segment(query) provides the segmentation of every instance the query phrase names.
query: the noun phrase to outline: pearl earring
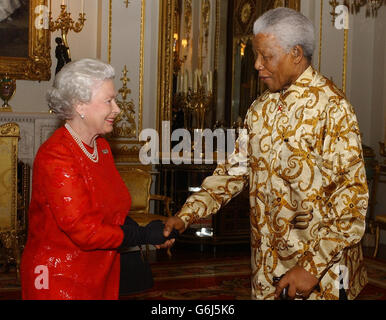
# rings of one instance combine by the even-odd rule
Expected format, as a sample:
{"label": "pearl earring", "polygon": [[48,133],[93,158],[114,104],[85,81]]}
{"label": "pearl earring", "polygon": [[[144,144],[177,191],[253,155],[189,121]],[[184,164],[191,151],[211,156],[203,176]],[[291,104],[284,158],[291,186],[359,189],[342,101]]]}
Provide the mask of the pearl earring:
{"label": "pearl earring", "polygon": [[82,113],[80,116],[82,120],[85,118],[85,117]]}

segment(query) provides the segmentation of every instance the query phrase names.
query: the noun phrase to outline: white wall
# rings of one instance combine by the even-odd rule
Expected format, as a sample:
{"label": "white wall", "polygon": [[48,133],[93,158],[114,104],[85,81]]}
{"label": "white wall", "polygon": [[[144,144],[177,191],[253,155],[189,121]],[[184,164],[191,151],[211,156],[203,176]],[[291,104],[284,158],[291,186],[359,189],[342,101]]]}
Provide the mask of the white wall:
{"label": "white wall", "polygon": [[[118,91],[122,86],[122,70],[126,64],[128,72],[127,76],[130,80],[126,86],[132,91],[127,100],[133,99],[137,115],[140,107],[140,101],[142,98],[142,128],[156,128],[157,92],[158,53],[159,5],[158,1],[147,1],[139,0],[133,1],[126,7],[123,1],[113,1],[112,14],[111,55],[111,63],[116,71],[115,87]],[[101,59],[108,62],[108,17],[109,13],[108,0],[101,2],[102,25],[101,44]],[[144,23],[144,35],[142,75],[141,74],[141,24]],[[140,92],[140,84],[141,77],[143,77],[142,92]],[[142,5],[145,4],[145,10],[142,18]]]}
{"label": "white wall", "polygon": [[[51,69],[51,81],[41,81],[43,82],[18,80],[16,84],[17,86],[15,94],[10,103],[14,112],[48,112],[48,107],[45,98],[46,91],[51,85],[54,77],[56,65],[55,52],[56,44],[54,39],[60,35],[60,31],[51,33],[51,57],[53,61]],[[69,32],[68,36],[68,40],[73,61],[85,57],[96,58],[97,50],[97,7],[98,1],[94,0],[85,0],[86,23],[83,30],[79,33]],[[78,17],[80,10],[80,1],[70,0],[70,11],[73,17]],[[60,11],[60,6],[61,0],[52,0],[52,6],[53,18],[57,18]]]}
{"label": "white wall", "polygon": [[[116,79],[115,84],[118,90],[122,85],[121,79],[123,66],[127,64],[129,81],[128,86],[132,93],[130,97],[134,100],[135,106],[139,107],[140,50],[141,20],[141,1],[130,2],[128,9],[122,1],[113,1],[112,56],[112,64],[116,70]],[[108,34],[108,0],[85,0],[86,23],[81,33],[68,32],[68,40],[73,61],[83,58],[97,58],[107,62]],[[148,0],[144,2],[146,6],[144,18],[145,28],[144,46],[143,95],[143,127],[156,127],[157,94],[158,32],[159,1]],[[18,80],[16,92],[10,103],[14,112],[48,112],[48,107],[45,98],[46,91],[51,87],[54,78],[56,65],[55,50],[56,45],[55,38],[61,35],[59,31],[51,33],[51,56],[52,60],[51,75],[51,80],[39,82]],[[70,11],[73,17],[77,17],[81,8],[79,0],[70,0]],[[58,17],[60,9],[61,0],[52,0],[52,9],[54,18]]]}
{"label": "white wall", "polygon": [[146,3],[145,26],[146,25],[145,31],[144,48],[144,75],[143,120],[143,128],[152,128],[156,129],[157,117],[157,108],[158,68],[158,45],[159,23],[159,1],[148,0]]}
{"label": "white wall", "polygon": [[386,6],[383,6],[379,12],[374,27],[374,38],[373,61],[373,76],[372,83],[377,85],[372,85],[372,108],[374,112],[371,112],[371,122],[372,124],[370,134],[371,145],[378,150],[378,142],[382,140],[386,142],[386,119],[382,116],[385,112],[386,108],[386,95],[385,97],[386,89],[386,34]]}
{"label": "white wall", "polygon": [[378,86],[374,82],[374,71],[376,64],[374,60],[375,53],[375,19],[366,19],[363,10],[359,14],[352,17],[353,22],[350,31],[352,35],[352,46],[350,52],[351,65],[349,77],[350,81],[348,96],[352,103],[356,111],[364,143],[376,149],[378,148],[372,144],[372,114],[377,107],[372,105],[373,95],[373,89]]}
{"label": "white wall", "polygon": [[[350,15],[350,23],[348,49],[346,94],[355,109],[362,134],[363,143],[371,147],[378,152],[378,144],[385,136],[386,98],[385,100],[386,71],[386,6],[382,6],[376,18],[365,17],[365,11],[364,7],[357,15]],[[344,34],[343,30],[338,30],[332,25],[330,13],[332,9],[327,0],[324,1],[323,19],[323,38],[321,64],[321,73],[334,81],[338,87],[342,89],[343,53]],[[313,64],[316,69],[318,68],[319,48],[320,0],[311,1],[307,0],[301,0],[301,11],[314,22],[316,29],[317,46],[314,57]]]}
{"label": "white wall", "polygon": [[[379,10],[377,18],[365,17],[365,8],[355,15],[350,15],[350,23],[348,47],[347,74],[347,83],[346,94],[356,112],[362,136],[363,143],[371,147],[376,152],[378,160],[385,161],[380,159],[378,142],[386,139],[386,89],[386,5]],[[342,88],[343,48],[344,35],[343,30],[336,30],[332,25],[330,12],[332,11],[329,1],[323,0],[324,5],[323,16],[323,38],[321,68],[321,72],[329,78],[332,78],[338,87]],[[315,23],[317,38],[319,45],[320,0],[311,1],[307,0],[301,0],[301,11]],[[386,214],[386,184],[380,184],[377,195],[376,214]],[[318,68],[318,58],[319,46],[317,46],[314,59],[314,67]],[[382,232],[381,242],[386,243],[386,233]]]}

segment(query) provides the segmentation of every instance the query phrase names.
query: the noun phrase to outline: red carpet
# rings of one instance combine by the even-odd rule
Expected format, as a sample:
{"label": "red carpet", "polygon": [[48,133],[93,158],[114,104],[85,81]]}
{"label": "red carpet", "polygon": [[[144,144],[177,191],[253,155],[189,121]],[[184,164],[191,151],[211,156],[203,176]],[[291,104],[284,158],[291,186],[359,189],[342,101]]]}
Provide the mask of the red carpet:
{"label": "red carpet", "polygon": [[[122,300],[126,299],[137,300],[249,300],[251,292],[250,279],[250,259],[246,257],[241,258],[225,259],[215,260],[217,259],[210,259],[198,261],[190,261],[152,264],[152,268],[154,279],[154,287],[142,293],[129,295],[121,297]],[[365,263],[368,271],[369,283],[362,291],[356,300],[386,300],[386,262],[379,261],[374,259],[366,259]]]}
{"label": "red carpet", "polygon": [[210,259],[198,261],[189,261],[166,263],[158,263],[152,264],[152,269],[154,280],[154,286],[152,289],[142,293],[121,297],[121,299],[145,300],[246,300],[250,299],[250,258],[244,258],[220,259]]}
{"label": "red carpet", "polygon": [[[122,296],[121,300],[250,300],[250,261],[248,257],[240,257],[238,258],[219,259],[211,258],[197,261],[193,260],[156,262],[152,264],[152,269],[154,280],[154,284],[153,288],[142,293]],[[369,283],[360,294],[357,300],[386,300],[386,262],[373,259],[366,259],[365,262],[368,272]],[[21,298],[20,286],[15,281],[14,274],[0,274],[0,300],[17,300]]]}

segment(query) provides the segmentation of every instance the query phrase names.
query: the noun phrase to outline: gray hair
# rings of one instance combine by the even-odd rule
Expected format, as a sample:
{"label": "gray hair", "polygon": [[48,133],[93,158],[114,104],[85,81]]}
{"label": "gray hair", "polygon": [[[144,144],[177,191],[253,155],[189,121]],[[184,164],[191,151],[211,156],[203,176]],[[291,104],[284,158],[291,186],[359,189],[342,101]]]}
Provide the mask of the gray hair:
{"label": "gray hair", "polygon": [[294,46],[299,45],[303,48],[304,56],[311,61],[315,48],[315,29],[313,23],[306,17],[302,14],[292,9],[281,7],[266,12],[255,21],[253,31],[255,36],[260,33],[274,35],[275,37],[286,52],[289,52]]}
{"label": "gray hair", "polygon": [[65,65],[56,76],[52,88],[48,90],[46,98],[50,109],[62,120],[71,120],[74,116],[74,106],[80,103],[86,103],[90,102],[96,89],[106,80],[113,79],[115,76],[115,72],[112,66],[101,61],[93,59],[83,59]]}

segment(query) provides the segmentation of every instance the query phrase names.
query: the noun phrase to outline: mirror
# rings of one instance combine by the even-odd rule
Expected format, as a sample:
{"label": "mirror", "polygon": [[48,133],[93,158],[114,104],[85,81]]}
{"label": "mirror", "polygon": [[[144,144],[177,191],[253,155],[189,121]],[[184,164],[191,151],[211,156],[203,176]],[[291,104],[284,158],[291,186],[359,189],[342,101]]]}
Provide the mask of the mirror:
{"label": "mirror", "polygon": [[158,96],[158,127],[159,133],[162,121],[172,121],[172,130],[179,128],[194,129],[192,128],[236,127],[240,126],[250,105],[265,89],[259,82],[254,66],[255,59],[252,48],[253,30],[253,25],[256,18],[268,10],[279,6],[286,6],[300,11],[300,0],[160,0],[160,9],[159,83]]}
{"label": "mirror", "polygon": [[193,129],[212,127],[212,123],[215,118],[216,92],[216,67],[215,62],[217,54],[217,40],[218,36],[217,19],[219,0],[177,0],[173,1],[161,0],[160,16],[160,33],[159,60],[160,58],[158,99],[159,105],[159,128],[162,121],[172,121],[172,130],[180,128]]}
{"label": "mirror", "polygon": [[263,83],[258,80],[258,72],[254,69],[255,59],[252,46],[253,34],[253,26],[256,19],[270,9],[282,6],[290,7],[296,10],[300,10],[300,0],[271,0],[267,1],[257,0],[229,0],[228,9],[228,37],[227,58],[228,62],[227,67],[226,91],[227,93],[225,109],[225,123],[231,127],[241,127],[245,118],[247,111],[254,100],[266,89]]}

